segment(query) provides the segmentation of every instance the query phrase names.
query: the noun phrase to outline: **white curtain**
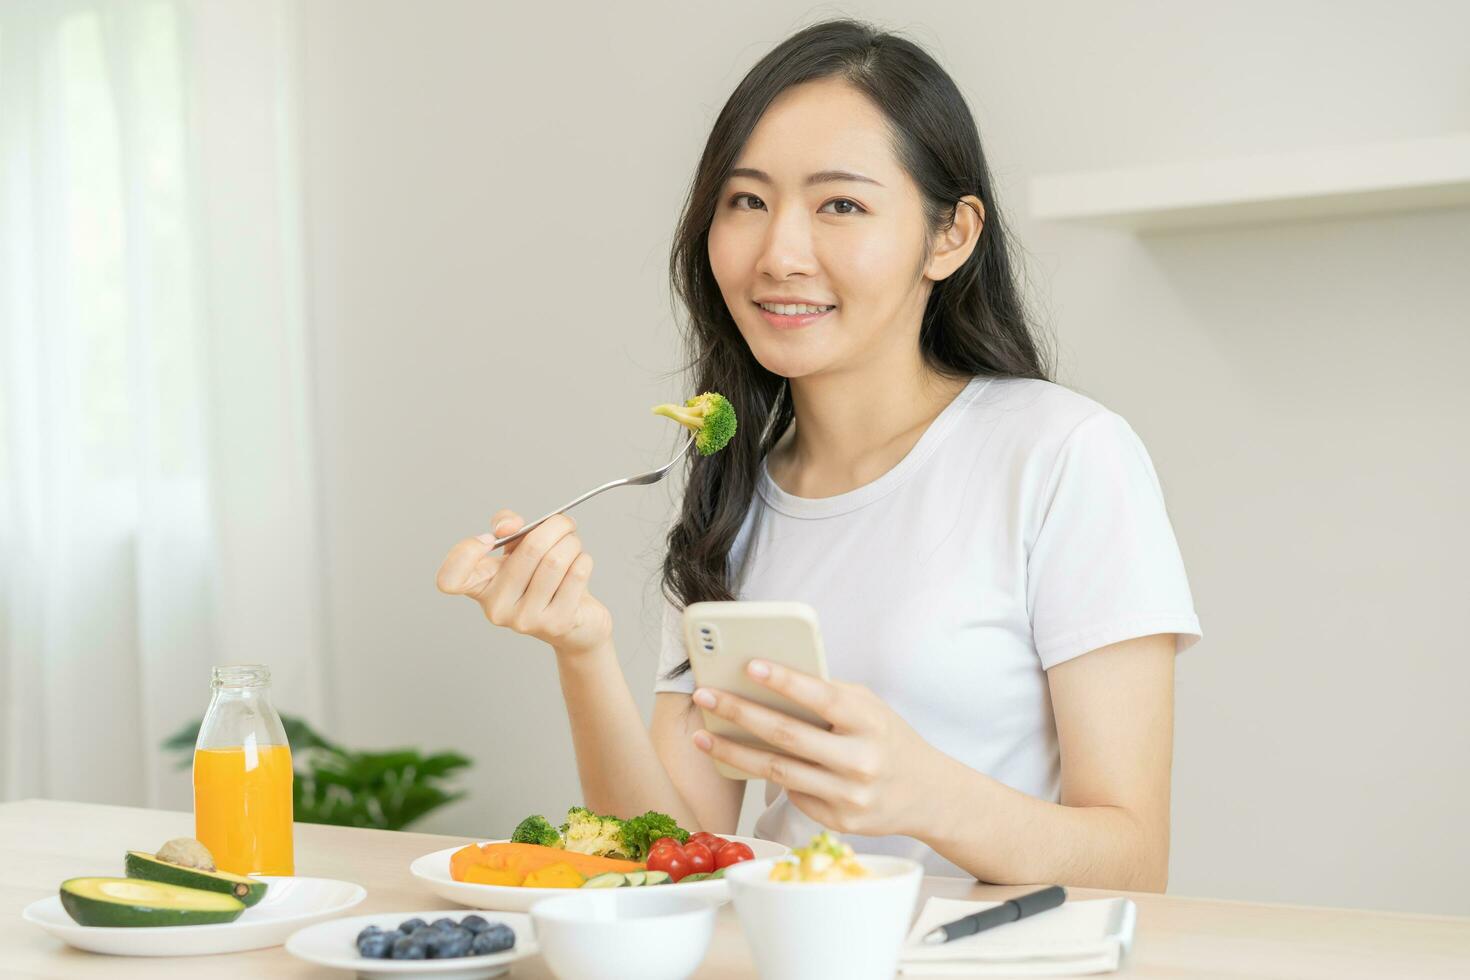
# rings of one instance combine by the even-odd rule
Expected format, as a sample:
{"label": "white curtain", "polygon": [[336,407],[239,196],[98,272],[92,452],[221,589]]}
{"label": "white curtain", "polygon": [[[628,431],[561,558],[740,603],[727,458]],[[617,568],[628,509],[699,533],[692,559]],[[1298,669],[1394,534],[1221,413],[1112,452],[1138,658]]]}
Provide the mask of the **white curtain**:
{"label": "white curtain", "polygon": [[309,366],[303,321],[293,103],[294,28],[288,4],[271,0],[0,0],[0,740],[0,798],[45,797],[188,809],[190,779],[160,753],[159,742],[206,707],[211,664],[261,661],[273,667],[278,706],[322,722],[322,591],[311,439]]}

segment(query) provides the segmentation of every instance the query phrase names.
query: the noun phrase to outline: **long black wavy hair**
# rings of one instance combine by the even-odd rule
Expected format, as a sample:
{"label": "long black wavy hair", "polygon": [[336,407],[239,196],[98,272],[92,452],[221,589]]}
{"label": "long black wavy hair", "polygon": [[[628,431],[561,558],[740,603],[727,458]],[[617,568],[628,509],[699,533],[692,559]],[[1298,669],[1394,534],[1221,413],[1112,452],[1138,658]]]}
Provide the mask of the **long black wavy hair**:
{"label": "long black wavy hair", "polygon": [[[885,116],[894,135],[896,156],[921,191],[930,238],[949,227],[961,198],[975,194],[984,205],[984,224],[973,254],[952,275],[934,284],[922,319],[919,340],[924,363],[938,375],[954,379],[979,375],[1047,379],[1045,357],[1030,327],[1015,278],[1008,237],[971,111],[951,77],[929,54],[909,40],[858,21],[839,18],[801,29],[766,55],[747,73],[721,110],[706,143],[680,217],[670,255],[671,287],[689,315],[684,337],[694,392],[717,391],[729,398],[740,422],[734,441],[715,455],[690,459],[680,513],[668,536],[662,574],[663,593],[680,609],[695,601],[733,599],[729,554],[755,490],[761,461],[795,418],[787,379],[764,368],[749,350],[722,296],[708,258],[708,236],[722,189],[743,146],[768,107],[784,90],[814,80],[837,77],[864,93]],[[669,673],[674,677],[688,669],[687,661]]]}

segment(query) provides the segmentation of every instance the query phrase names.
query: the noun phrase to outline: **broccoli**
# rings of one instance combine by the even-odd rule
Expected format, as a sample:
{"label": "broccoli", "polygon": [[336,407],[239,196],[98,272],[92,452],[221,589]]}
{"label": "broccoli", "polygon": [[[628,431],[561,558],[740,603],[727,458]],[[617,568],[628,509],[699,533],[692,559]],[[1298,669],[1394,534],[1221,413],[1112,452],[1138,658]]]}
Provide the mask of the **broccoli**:
{"label": "broccoli", "polygon": [[642,815],[623,822],[622,833],[622,843],[623,851],[631,860],[640,861],[646,858],[653,842],[662,837],[672,837],[682,844],[689,838],[689,832],[679,827],[675,821],[667,815],[653,811],[648,811]]}
{"label": "broccoli", "polygon": [[562,836],[558,831],[543,815],[533,815],[524,819],[515,829],[511,837],[512,843],[526,843],[559,848],[563,846]]}
{"label": "broccoli", "polygon": [[701,455],[709,456],[724,448],[731,440],[736,432],[737,422],[735,412],[729,401],[722,395],[709,392],[690,398],[682,407],[671,403],[653,407],[653,413],[676,420],[695,432],[695,447]]}
{"label": "broccoli", "polygon": [[624,858],[628,857],[622,848],[622,821],[615,817],[599,815],[584,807],[572,807],[567,813],[567,822],[560,827],[564,842],[562,846],[567,850],[595,856]]}

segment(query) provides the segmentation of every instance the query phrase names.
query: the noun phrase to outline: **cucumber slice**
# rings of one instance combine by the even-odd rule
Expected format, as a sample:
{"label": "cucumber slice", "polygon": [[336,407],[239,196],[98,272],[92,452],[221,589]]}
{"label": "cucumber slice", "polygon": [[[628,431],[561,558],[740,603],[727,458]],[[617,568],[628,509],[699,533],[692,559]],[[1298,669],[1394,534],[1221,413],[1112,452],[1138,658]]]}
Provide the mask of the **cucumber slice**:
{"label": "cucumber slice", "polygon": [[624,874],[615,872],[606,872],[594,876],[586,880],[581,887],[586,888],[614,888],[629,884]]}
{"label": "cucumber slice", "polygon": [[643,886],[646,882],[646,872],[640,871],[633,871],[624,874],[628,885],[636,887]]}
{"label": "cucumber slice", "polygon": [[219,892],[237,898],[247,907],[257,904],[265,894],[268,886],[266,882],[222,871],[211,872],[161,861],[154,855],[137,851],[128,851],[125,857],[125,873],[126,877],[154,881],[189,888]]}
{"label": "cucumber slice", "polygon": [[694,873],[687,875],[679,881],[682,883],[722,879],[724,874],[724,869],[720,869],[713,872],[699,873]]}
{"label": "cucumber slice", "polygon": [[216,891],[206,891],[136,878],[85,877],[65,880],[60,887],[60,900],[69,915],[79,924],[87,926],[126,927],[180,926],[232,922],[244,912],[245,906],[239,899]]}
{"label": "cucumber slice", "polygon": [[671,877],[667,872],[659,870],[649,870],[644,873],[644,885],[655,885],[668,883],[671,881]]}

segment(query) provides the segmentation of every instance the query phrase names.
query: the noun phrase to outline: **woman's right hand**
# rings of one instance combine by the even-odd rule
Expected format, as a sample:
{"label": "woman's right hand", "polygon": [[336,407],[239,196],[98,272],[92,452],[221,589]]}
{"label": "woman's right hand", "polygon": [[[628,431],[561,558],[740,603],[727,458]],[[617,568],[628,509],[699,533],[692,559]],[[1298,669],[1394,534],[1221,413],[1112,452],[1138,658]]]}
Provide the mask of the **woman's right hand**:
{"label": "woman's right hand", "polygon": [[594,649],[611,639],[611,616],[605,606],[587,591],[594,560],[583,549],[572,518],[562,513],[547,520],[519,540],[494,553],[487,550],[488,544],[523,527],[525,521],[512,511],[502,510],[491,520],[492,533],[460,540],[447,554],[437,574],[437,587],[446,594],[466,595],[475,600],[492,623],[544,641],[561,653],[580,653]]}

